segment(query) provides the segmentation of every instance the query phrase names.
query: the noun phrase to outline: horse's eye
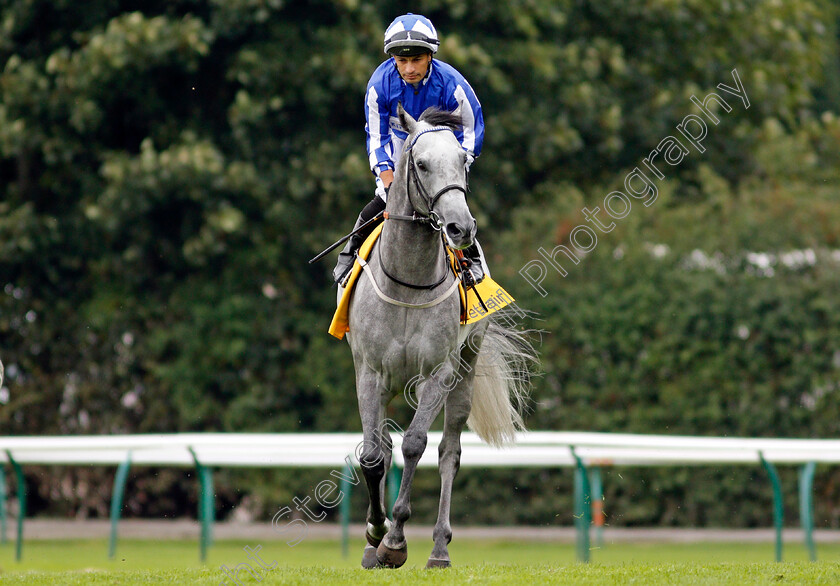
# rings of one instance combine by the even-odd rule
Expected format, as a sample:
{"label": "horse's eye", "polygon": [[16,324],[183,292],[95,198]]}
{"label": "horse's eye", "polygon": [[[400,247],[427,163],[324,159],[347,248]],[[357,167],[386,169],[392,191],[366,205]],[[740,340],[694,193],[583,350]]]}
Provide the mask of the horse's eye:
{"label": "horse's eye", "polygon": [[418,161],[417,163],[417,167],[422,171],[426,171],[427,169],[427,167],[424,161]]}

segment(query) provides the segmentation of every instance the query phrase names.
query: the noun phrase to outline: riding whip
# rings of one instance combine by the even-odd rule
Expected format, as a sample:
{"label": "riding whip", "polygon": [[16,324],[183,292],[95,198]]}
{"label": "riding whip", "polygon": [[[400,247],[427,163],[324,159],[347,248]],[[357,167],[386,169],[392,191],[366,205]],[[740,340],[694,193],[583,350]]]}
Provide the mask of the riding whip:
{"label": "riding whip", "polygon": [[309,264],[316,262],[351,238],[354,235],[379,221],[383,216],[383,212],[381,212],[331,245],[309,261]]}

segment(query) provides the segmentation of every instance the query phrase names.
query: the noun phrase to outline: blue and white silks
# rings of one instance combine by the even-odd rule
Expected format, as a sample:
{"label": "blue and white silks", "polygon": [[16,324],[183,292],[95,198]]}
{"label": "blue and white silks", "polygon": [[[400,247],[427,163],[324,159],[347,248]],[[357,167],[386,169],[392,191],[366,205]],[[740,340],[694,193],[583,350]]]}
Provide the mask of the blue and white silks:
{"label": "blue and white silks", "polygon": [[426,108],[433,106],[446,111],[460,110],[463,128],[454,133],[468,155],[468,164],[480,155],[484,134],[484,122],[481,106],[472,88],[463,76],[451,65],[435,59],[431,62],[427,76],[415,87],[402,79],[392,59],[388,59],[375,70],[368,84],[365,96],[365,107],[367,146],[370,167],[377,177],[377,185],[381,186],[380,173],[388,169],[393,170],[402,153],[407,135],[397,116],[398,103],[416,120]]}

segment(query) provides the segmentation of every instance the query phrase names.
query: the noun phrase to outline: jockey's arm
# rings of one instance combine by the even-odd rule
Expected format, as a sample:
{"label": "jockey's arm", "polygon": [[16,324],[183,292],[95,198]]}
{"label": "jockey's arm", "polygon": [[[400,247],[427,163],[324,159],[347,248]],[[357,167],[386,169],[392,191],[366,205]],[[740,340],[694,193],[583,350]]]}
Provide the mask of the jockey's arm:
{"label": "jockey's arm", "polygon": [[389,169],[388,170],[382,171],[379,176],[385,188],[389,187],[393,181],[394,177],[394,171]]}

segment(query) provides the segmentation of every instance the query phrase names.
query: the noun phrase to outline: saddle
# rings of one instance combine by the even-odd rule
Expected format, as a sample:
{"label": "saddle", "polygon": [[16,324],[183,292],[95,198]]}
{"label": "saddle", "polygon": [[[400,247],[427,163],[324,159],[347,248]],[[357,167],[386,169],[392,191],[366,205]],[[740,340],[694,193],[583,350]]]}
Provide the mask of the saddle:
{"label": "saddle", "polygon": [[[514,298],[487,275],[480,283],[466,290],[462,282],[459,287],[461,311],[460,318],[461,325],[472,324],[490,315],[514,302]],[[357,258],[346,282],[343,293],[328,330],[330,334],[338,339],[342,339],[349,330],[349,305],[353,289],[363,269],[359,259],[366,260],[369,256],[375,243],[381,232],[383,224],[379,224],[374,230],[361,247],[358,252]],[[453,251],[447,248],[451,269],[457,277],[457,260]]]}

